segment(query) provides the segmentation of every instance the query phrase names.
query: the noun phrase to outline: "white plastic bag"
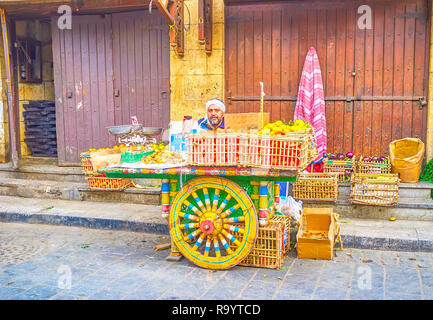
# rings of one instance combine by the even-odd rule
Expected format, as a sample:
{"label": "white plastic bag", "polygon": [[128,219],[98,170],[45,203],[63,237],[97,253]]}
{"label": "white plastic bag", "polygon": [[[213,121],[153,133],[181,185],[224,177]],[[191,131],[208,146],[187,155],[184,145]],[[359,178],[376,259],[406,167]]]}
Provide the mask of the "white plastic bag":
{"label": "white plastic bag", "polygon": [[288,196],[280,202],[280,212],[285,215],[292,217],[293,219],[297,221],[300,219],[302,210],[302,201],[298,201],[294,200],[291,196]]}

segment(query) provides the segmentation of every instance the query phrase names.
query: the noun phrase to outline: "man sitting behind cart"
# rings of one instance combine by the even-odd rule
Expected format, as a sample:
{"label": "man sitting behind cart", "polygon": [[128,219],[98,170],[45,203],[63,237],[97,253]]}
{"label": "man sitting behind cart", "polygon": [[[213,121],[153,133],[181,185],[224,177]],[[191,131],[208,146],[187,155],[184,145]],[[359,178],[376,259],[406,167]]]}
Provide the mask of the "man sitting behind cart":
{"label": "man sitting behind cart", "polygon": [[206,110],[207,114],[206,117],[199,120],[198,123],[200,130],[205,130],[207,131],[212,130],[216,130],[219,128],[224,129],[224,120],[225,106],[224,102],[219,99],[210,99],[206,104]]}

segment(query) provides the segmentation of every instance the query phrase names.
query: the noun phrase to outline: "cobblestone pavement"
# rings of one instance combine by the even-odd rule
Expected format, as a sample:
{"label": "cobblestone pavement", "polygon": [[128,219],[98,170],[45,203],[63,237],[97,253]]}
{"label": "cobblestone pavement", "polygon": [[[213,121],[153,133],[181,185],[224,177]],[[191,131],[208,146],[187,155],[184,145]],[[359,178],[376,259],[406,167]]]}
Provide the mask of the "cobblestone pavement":
{"label": "cobblestone pavement", "polygon": [[29,224],[0,223],[0,299],[68,299],[187,299],[225,300],[260,299],[292,300],[309,299],[433,299],[433,262],[431,253],[417,253],[348,249],[337,251],[333,261],[311,260],[298,260],[295,252],[290,253],[280,270],[243,267],[235,267],[227,271],[210,271],[197,267],[185,259],[178,262],[165,262],[168,251],[154,252],[153,245],[168,242],[167,236],[128,232],[87,229],[70,227]]}

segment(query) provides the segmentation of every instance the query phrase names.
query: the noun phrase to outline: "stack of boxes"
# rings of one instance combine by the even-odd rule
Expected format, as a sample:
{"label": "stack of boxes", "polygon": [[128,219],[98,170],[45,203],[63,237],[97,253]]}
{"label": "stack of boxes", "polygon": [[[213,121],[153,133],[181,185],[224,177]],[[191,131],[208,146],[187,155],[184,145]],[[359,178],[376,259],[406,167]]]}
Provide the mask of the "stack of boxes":
{"label": "stack of boxes", "polygon": [[23,112],[25,125],[25,138],[24,140],[30,150],[32,156],[37,157],[57,157],[56,119],[55,105],[55,101],[40,100],[35,101],[29,101],[29,103],[24,105],[25,112]]}

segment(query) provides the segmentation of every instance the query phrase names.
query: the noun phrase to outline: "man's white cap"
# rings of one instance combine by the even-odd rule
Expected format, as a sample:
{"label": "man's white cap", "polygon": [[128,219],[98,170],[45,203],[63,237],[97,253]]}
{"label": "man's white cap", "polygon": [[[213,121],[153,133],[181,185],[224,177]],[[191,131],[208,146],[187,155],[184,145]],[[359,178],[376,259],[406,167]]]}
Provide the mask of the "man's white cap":
{"label": "man's white cap", "polygon": [[206,104],[206,111],[208,111],[208,108],[212,105],[214,105],[221,109],[223,112],[224,114],[226,110],[224,102],[219,99],[210,99]]}

